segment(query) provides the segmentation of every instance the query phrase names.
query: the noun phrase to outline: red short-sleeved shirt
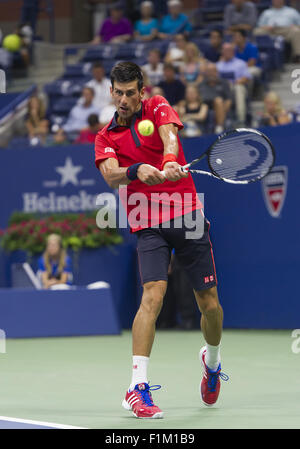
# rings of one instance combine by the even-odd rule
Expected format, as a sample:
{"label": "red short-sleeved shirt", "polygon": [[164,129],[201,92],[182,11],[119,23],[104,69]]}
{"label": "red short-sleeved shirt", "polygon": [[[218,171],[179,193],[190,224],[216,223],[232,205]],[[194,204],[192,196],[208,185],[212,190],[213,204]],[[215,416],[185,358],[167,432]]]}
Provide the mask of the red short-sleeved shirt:
{"label": "red short-sleeved shirt", "polygon": [[[158,95],[142,101],[142,108],[133,118],[130,127],[117,125],[117,112],[110,123],[100,130],[96,137],[95,144],[95,161],[97,168],[103,160],[111,157],[117,159],[120,167],[127,167],[139,162],[143,162],[160,169],[163,160],[164,146],[159,134],[158,129],[161,125],[174,123],[180,130],[183,126],[178,115],[164,97]],[[173,183],[167,180],[163,183],[153,186],[149,186],[137,179],[125,187],[120,189],[120,198],[127,212],[128,219],[132,232],[161,223],[203,207],[198,198],[192,176],[187,177]],[[137,127],[139,122],[146,119],[151,120],[154,124],[155,130],[151,136],[143,136],[139,134]],[[182,146],[178,136],[177,137],[179,150],[177,160],[180,165],[186,164]]]}

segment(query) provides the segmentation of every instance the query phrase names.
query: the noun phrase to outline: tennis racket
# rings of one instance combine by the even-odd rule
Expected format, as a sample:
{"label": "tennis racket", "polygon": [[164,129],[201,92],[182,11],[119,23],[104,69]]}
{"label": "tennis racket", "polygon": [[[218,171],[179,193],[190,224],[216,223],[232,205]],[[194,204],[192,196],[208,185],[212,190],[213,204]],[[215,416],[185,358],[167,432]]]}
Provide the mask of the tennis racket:
{"label": "tennis racket", "polygon": [[[249,128],[238,128],[233,130],[227,131],[218,136],[215,142],[199,157],[182,167],[182,171],[188,171],[194,174],[201,174],[210,176],[234,184],[246,184],[257,181],[265,177],[271,170],[274,164],[275,158],[275,150],[270,140],[261,132],[257,130]],[[196,169],[189,169],[206,157],[210,172]]]}

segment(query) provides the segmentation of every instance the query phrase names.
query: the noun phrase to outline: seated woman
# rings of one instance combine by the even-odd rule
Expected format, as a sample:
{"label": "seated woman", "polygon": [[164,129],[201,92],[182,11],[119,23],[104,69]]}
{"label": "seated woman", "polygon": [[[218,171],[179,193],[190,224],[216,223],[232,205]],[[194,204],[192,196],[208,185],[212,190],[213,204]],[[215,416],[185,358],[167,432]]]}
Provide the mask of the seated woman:
{"label": "seated woman", "polygon": [[173,64],[177,68],[184,64],[185,48],[186,50],[187,42],[188,44],[187,39],[184,34],[177,34],[174,38],[170,43],[169,47],[164,59],[164,62]]}
{"label": "seated woman", "polygon": [[184,128],[181,134],[183,137],[187,137],[200,136],[204,131],[204,124],[207,118],[208,114],[208,105],[203,102],[199,92],[197,86],[192,84],[189,84],[186,89],[185,100],[181,102],[177,110],[180,118],[184,125]]}
{"label": "seated woman", "polygon": [[151,1],[143,1],[140,6],[141,19],[136,21],[134,25],[134,37],[136,40],[147,41],[151,41],[157,37],[158,29],[158,20],[155,18],[153,18],[153,5]]}
{"label": "seated woman", "polygon": [[49,123],[46,117],[46,110],[42,100],[36,95],[34,95],[29,98],[28,103],[28,112],[25,119],[25,124],[27,131],[29,139],[37,138],[40,142],[40,143],[44,144],[49,131]]}
{"label": "seated woman", "polygon": [[42,283],[43,288],[48,289],[57,284],[66,284],[70,285],[72,281],[71,260],[62,246],[62,241],[60,235],[56,234],[50,234],[47,239],[46,249],[42,256],[39,258],[38,265],[38,273]]}
{"label": "seated woman", "polygon": [[265,95],[264,100],[264,111],[261,119],[259,125],[262,126],[273,126],[287,124],[291,122],[292,118],[288,113],[283,107],[279,96],[275,91],[270,91]]}
{"label": "seated woman", "polygon": [[186,44],[183,61],[183,64],[180,66],[179,71],[181,79],[184,83],[191,83],[199,84],[203,79],[203,73],[205,66],[205,60],[202,55],[196,44],[190,42]]}

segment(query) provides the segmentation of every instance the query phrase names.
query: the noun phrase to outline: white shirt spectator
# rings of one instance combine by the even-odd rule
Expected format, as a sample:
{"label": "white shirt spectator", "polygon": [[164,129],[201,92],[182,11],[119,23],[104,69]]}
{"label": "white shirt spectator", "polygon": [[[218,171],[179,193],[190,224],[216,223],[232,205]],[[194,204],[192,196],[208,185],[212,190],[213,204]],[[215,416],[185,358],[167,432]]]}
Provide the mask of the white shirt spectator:
{"label": "white shirt spectator", "polygon": [[148,77],[151,86],[155,86],[159,84],[159,82],[163,80],[163,69],[164,65],[162,62],[158,63],[155,69],[154,68],[150,63],[143,65],[141,69],[145,72]]}
{"label": "white shirt spectator", "polygon": [[63,128],[67,133],[80,131],[88,126],[88,120],[89,115],[94,114],[99,114],[99,109],[94,102],[90,106],[85,106],[82,104],[78,104],[71,109],[67,122],[64,124]]}
{"label": "white shirt spectator", "polygon": [[90,80],[86,85],[89,87],[93,88],[95,93],[94,102],[98,107],[100,110],[106,106],[111,103],[112,99],[111,100],[110,89],[111,83],[109,79],[107,78],[102,78],[104,79],[100,82],[94,79]]}
{"label": "white shirt spectator", "polygon": [[300,25],[300,13],[296,9],[286,6],[281,7],[283,8],[271,8],[263,11],[258,20],[257,27],[266,26],[288,27],[294,25]]}
{"label": "white shirt spectator", "polygon": [[99,122],[104,126],[110,122],[113,117],[116,110],[115,106],[112,104],[108,104],[110,105],[106,105],[101,111],[99,115]]}
{"label": "white shirt spectator", "polygon": [[227,61],[220,61],[216,64],[218,71],[222,77],[228,79],[228,81],[233,82],[241,78],[247,77],[245,78],[251,79],[252,77],[248,69],[248,66],[246,62],[238,58],[234,57],[231,60]]}

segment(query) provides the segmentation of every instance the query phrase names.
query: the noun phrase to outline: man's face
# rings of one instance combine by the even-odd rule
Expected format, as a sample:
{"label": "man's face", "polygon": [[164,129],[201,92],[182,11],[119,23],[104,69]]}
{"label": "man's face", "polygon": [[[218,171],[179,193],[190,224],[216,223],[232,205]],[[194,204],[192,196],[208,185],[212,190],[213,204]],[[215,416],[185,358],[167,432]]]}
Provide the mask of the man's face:
{"label": "man's face", "polygon": [[160,55],[155,51],[151,51],[153,52],[149,52],[148,59],[149,63],[152,64],[158,64],[160,61]]}
{"label": "man's face", "polygon": [[85,104],[89,104],[93,101],[94,95],[92,90],[88,88],[84,88],[82,92],[82,96],[84,99]]}
{"label": "man's face", "polygon": [[272,0],[272,6],[275,8],[282,8],[280,7],[284,6],[285,2],[284,0]]}
{"label": "man's face", "polygon": [[181,5],[171,5],[173,6],[169,6],[168,11],[169,9],[169,14],[174,17],[177,17],[181,12]]}
{"label": "man's face", "polygon": [[218,72],[215,64],[208,64],[205,70],[205,74],[207,79],[210,81],[216,81],[218,78]]}
{"label": "man's face", "polygon": [[219,47],[222,43],[222,37],[218,32],[214,31],[212,31],[210,35],[210,43],[212,47]]}
{"label": "man's face", "polygon": [[244,4],[245,0],[232,0],[232,2],[235,6],[240,7]]}
{"label": "man's face", "polygon": [[135,80],[127,83],[119,83],[115,81],[113,87],[111,87],[111,95],[115,106],[117,111],[120,118],[126,120],[130,119],[134,113],[138,111],[144,92],[145,88],[143,87],[140,92],[138,89],[138,82],[139,81]]}
{"label": "man's face", "polygon": [[234,44],[240,46],[244,45],[245,41],[245,39],[243,35],[239,32],[234,32],[233,35],[233,40]]}
{"label": "man's face", "polygon": [[111,19],[115,22],[117,22],[121,19],[123,14],[122,9],[111,9],[110,14]]}
{"label": "man's face", "polygon": [[234,45],[230,43],[224,43],[222,47],[222,57],[227,61],[231,60],[234,56],[235,51],[234,49]]}
{"label": "man's face", "polygon": [[175,78],[175,73],[173,69],[169,68],[165,68],[164,71],[164,77],[166,81],[173,81]]}
{"label": "man's face", "polygon": [[93,68],[93,78],[97,81],[99,82],[103,80],[104,76],[105,73],[103,68],[101,67],[97,67]]}

